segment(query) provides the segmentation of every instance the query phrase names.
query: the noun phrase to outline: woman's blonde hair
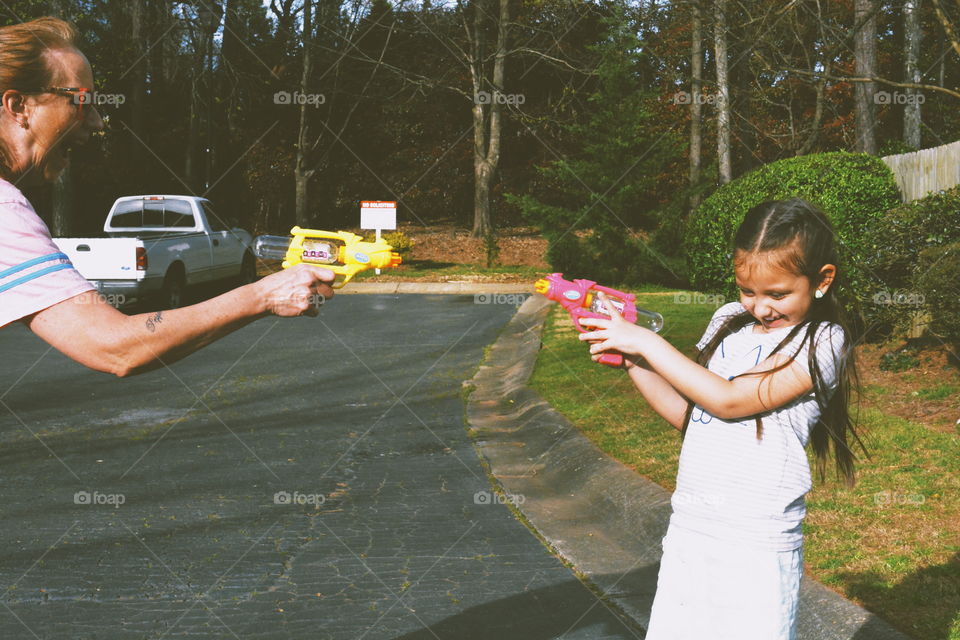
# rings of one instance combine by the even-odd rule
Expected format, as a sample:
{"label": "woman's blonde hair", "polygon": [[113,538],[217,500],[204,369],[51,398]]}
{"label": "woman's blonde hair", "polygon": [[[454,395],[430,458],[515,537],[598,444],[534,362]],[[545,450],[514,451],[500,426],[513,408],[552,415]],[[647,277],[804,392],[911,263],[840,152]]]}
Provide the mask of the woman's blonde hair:
{"label": "woman's blonde hair", "polygon": [[31,21],[0,28],[0,94],[8,89],[32,90],[48,86],[52,83],[52,72],[45,58],[45,52],[54,49],[77,48],[78,33],[75,27],[70,23],[54,17],[43,17]]}

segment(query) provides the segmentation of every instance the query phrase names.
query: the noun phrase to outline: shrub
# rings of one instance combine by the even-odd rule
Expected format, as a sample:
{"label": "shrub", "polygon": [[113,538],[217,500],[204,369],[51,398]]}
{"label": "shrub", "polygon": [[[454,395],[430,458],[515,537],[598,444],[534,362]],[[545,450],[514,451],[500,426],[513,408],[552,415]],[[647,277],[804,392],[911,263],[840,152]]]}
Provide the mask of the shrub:
{"label": "shrub", "polygon": [[928,248],[920,253],[915,275],[912,283],[915,289],[922,295],[929,313],[930,322],[929,329],[931,333],[939,337],[953,347],[955,354],[960,346],[960,242],[954,242],[948,245]]}
{"label": "shrub", "polygon": [[925,252],[960,240],[960,228],[955,220],[960,209],[960,187],[954,187],[888,210],[869,230],[864,239],[865,251],[862,256],[862,270],[865,275],[862,287],[862,297],[865,301],[864,317],[873,334],[886,335],[903,328],[903,321],[907,307],[916,308],[920,296],[927,297],[922,290],[935,285],[929,278],[917,279],[926,269],[919,265],[921,256]]}
{"label": "shrub", "polygon": [[607,286],[634,285],[653,282],[671,286],[686,286],[686,280],[682,270],[682,265],[678,265],[676,260],[662,255],[643,240],[615,230],[607,229],[580,236],[572,233],[548,239],[547,259],[553,269],[564,273],[566,278],[584,278],[593,280]]}
{"label": "shrub", "polygon": [[834,152],[790,158],[765,165],[721,187],[703,202],[691,217],[684,243],[691,283],[699,290],[736,297],[732,264],[732,238],[747,210],[765,201],[800,197],[820,207],[832,221],[837,232],[841,263],[852,291],[856,292],[865,277],[858,266],[865,251],[864,241],[865,233],[887,210],[900,202],[899,193],[891,172],[880,159],[866,154]]}
{"label": "shrub", "polygon": [[[390,232],[381,234],[382,240],[391,245],[394,251],[398,253],[402,256],[406,256],[414,246],[414,241],[400,230]],[[376,236],[373,234],[369,234],[364,237],[364,241],[374,241]]]}

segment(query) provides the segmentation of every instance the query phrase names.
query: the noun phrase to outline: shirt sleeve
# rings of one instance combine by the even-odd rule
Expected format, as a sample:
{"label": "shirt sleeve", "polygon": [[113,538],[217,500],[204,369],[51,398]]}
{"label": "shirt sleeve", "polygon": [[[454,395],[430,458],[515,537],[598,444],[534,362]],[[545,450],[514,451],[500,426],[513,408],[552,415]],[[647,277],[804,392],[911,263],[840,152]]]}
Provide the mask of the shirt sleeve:
{"label": "shirt sleeve", "polygon": [[24,198],[0,201],[0,327],[43,310],[70,298],[95,288],[75,270],[69,259],[54,243],[47,227]]}
{"label": "shirt sleeve", "polygon": [[[813,343],[815,347],[815,361],[827,388],[831,393],[838,386],[838,373],[842,370],[841,366],[846,357],[847,341],[846,334],[840,325],[827,322],[818,326],[814,334]],[[801,330],[780,352],[786,355],[796,354],[795,360],[807,365],[810,345],[806,330]]]}
{"label": "shirt sleeve", "polygon": [[[816,349],[816,362],[828,390],[832,393],[838,385],[840,373],[843,369],[842,365],[847,356],[847,338],[845,332],[838,324],[827,323],[818,327],[814,339]],[[803,356],[806,357],[806,349]]]}
{"label": "shirt sleeve", "polygon": [[703,335],[696,345],[697,349],[702,351],[727,319],[746,311],[740,302],[732,302],[724,305],[717,309],[710,321]]}

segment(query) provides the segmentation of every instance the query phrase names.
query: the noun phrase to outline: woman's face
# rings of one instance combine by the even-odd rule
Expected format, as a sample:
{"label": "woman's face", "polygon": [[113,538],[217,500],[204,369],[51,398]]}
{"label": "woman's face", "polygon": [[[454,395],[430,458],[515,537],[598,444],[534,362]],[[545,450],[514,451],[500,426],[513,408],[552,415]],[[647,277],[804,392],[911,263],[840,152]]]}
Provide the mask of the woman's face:
{"label": "woman's face", "polygon": [[[20,183],[26,185],[55,181],[69,164],[69,152],[72,147],[88,142],[91,133],[103,129],[103,123],[93,103],[80,104],[75,93],[41,93],[26,95],[27,134],[18,154],[20,167],[14,167],[14,173],[21,176]],[[85,56],[76,49],[56,49],[46,52],[45,57],[52,74],[51,87],[87,88],[92,95],[93,85],[92,70]]]}

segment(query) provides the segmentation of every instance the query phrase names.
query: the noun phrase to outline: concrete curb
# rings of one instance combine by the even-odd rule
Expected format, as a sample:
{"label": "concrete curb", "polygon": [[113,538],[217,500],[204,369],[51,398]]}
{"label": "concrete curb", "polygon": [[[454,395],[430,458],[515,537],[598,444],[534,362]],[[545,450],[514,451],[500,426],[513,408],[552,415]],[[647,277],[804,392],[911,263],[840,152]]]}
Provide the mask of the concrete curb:
{"label": "concrete curb", "polygon": [[480,294],[497,295],[533,294],[533,283],[465,282],[352,282],[343,288],[336,291],[336,295],[353,294],[433,294],[456,295],[476,295]]}
{"label": "concrete curb", "polygon": [[[542,325],[550,303],[540,296],[527,298],[492,348],[472,381],[474,389],[468,401],[467,414],[478,448],[504,492],[517,497],[518,508],[537,532],[631,618],[646,629],[656,583],[662,540],[670,516],[669,492],[604,454],[553,408],[526,386],[539,350]],[[798,639],[803,640],[910,640],[882,620],[810,578],[803,577]]]}

